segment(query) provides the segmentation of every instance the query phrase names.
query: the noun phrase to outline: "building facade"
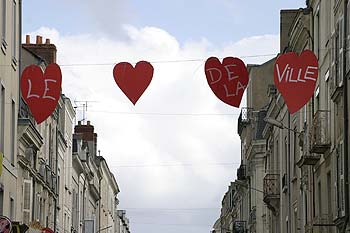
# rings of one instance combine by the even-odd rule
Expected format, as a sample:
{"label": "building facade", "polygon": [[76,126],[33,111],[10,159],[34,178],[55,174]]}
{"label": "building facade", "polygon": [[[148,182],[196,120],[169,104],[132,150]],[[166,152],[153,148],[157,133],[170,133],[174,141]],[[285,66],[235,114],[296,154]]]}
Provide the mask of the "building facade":
{"label": "building facade", "polygon": [[74,212],[72,221],[72,225],[75,232],[104,232],[111,233],[118,232],[118,217],[117,206],[119,203],[117,196],[119,192],[119,188],[114,176],[109,169],[106,160],[100,155],[97,149],[97,135],[95,131],[89,120],[85,126],[80,121],[75,127],[73,138],[73,159],[72,174],[73,204],[72,211]]}
{"label": "building facade", "polygon": [[0,68],[0,152],[0,156],[2,161],[1,165],[0,186],[0,214],[8,217],[13,220],[18,219],[19,208],[17,208],[19,202],[18,193],[16,188],[17,180],[18,173],[17,156],[17,118],[19,102],[19,79],[20,75],[19,71],[20,41],[20,27],[21,1],[1,1],[0,7],[1,15],[0,31],[1,35]]}
{"label": "building facade", "polygon": [[[247,222],[245,230],[239,231],[234,229],[229,232],[316,233],[338,233],[350,232],[349,221],[349,143],[349,129],[348,125],[349,105],[349,97],[348,93],[349,85],[350,54],[349,50],[350,26],[350,6],[349,1],[341,0],[307,0],[305,6],[299,9],[282,10],[280,17],[281,28],[280,35],[280,53],[293,52],[300,53],[307,49],[311,50],[316,54],[319,64],[319,74],[313,97],[304,107],[294,114],[290,114],[281,95],[273,84],[261,88],[266,90],[252,92],[250,88],[254,87],[254,80],[251,79],[247,92],[247,108],[244,108],[238,121],[238,129],[242,145],[242,163],[237,172],[237,178],[233,183],[241,188],[236,188],[233,203],[233,216],[240,216],[237,221]],[[260,118],[256,116],[256,111],[266,115],[262,118],[267,124],[261,123],[260,144],[250,136],[257,133]],[[252,107],[251,96],[263,101],[265,105],[257,109]],[[257,142],[262,148],[251,150]],[[272,80],[273,72],[269,74],[265,74]],[[250,214],[244,213],[248,209]],[[260,213],[257,206],[261,208]]]}
{"label": "building facade", "polygon": [[[49,228],[57,232],[64,232],[64,225],[63,217],[65,197],[64,193],[65,187],[65,175],[67,163],[66,158],[70,157],[72,142],[72,132],[75,116],[75,112],[69,99],[62,94],[55,111],[50,117],[40,124],[36,123],[27,105],[22,98],[19,106],[20,110],[18,116],[18,165],[19,163],[17,189],[19,193],[18,220],[28,225],[35,223],[40,226]],[[21,71],[27,66],[33,64],[39,65],[44,71],[48,64],[56,62],[56,48],[48,39],[44,45],[42,42],[42,38],[38,36],[35,44],[30,43],[30,37],[27,35],[26,42],[22,47],[22,56]]]}

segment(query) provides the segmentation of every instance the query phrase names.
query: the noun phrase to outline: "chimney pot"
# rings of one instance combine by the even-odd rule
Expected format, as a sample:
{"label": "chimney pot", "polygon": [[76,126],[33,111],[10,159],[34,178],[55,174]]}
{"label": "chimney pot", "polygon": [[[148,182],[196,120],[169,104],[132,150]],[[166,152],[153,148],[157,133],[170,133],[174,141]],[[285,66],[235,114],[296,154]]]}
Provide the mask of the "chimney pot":
{"label": "chimney pot", "polygon": [[78,121],[78,125],[80,126],[81,125],[81,121]]}
{"label": "chimney pot", "polygon": [[30,35],[26,35],[26,44],[30,44]]}
{"label": "chimney pot", "polygon": [[50,44],[50,39],[47,38],[45,43],[48,44]]}
{"label": "chimney pot", "polygon": [[37,35],[36,40],[36,44],[42,44],[42,36]]}
{"label": "chimney pot", "polygon": [[87,125],[91,126],[90,125],[90,121],[87,121]]}

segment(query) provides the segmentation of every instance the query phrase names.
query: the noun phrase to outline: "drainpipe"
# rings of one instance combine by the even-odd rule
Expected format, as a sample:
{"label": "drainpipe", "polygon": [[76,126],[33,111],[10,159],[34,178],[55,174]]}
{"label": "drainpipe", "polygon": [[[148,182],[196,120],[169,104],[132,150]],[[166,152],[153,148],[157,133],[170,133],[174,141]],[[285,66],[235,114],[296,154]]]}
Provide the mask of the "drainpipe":
{"label": "drainpipe", "polygon": [[[22,47],[22,0],[20,0],[18,1],[19,11],[19,60],[19,74],[18,91],[18,105],[16,106],[20,106],[21,100],[20,82],[21,76],[22,66],[21,68],[22,62],[22,51],[21,53]],[[19,109],[18,112],[20,111]]]}
{"label": "drainpipe", "polygon": [[[344,114],[344,144],[343,142],[344,148],[344,169],[345,201],[345,219],[344,226],[342,232],[346,233],[346,229],[349,221],[349,171],[348,144],[349,140],[348,139],[348,126],[349,128],[348,119],[349,115],[348,110],[348,86],[347,88],[348,83],[347,79],[348,79],[346,66],[347,60],[346,62],[347,58],[346,53],[347,49],[346,48],[345,51],[343,54],[343,71],[344,79],[343,77],[344,87]],[[347,20],[348,16],[347,8],[348,2],[348,0],[344,0],[344,41],[343,45],[345,49],[346,47],[347,48],[347,39],[348,29],[347,31],[348,24]]]}
{"label": "drainpipe", "polygon": [[56,162],[55,171],[56,178],[55,181],[56,183],[54,184],[56,188],[56,194],[55,192],[56,197],[54,200],[54,233],[56,233],[57,227],[57,204],[59,196],[58,183],[58,129],[59,119],[60,111],[59,106],[57,106],[58,110],[57,122],[56,127],[56,153],[55,164]]}
{"label": "drainpipe", "polygon": [[291,135],[291,130],[289,130],[291,127],[290,121],[291,122],[290,118],[290,114],[288,111],[288,140],[287,138],[288,144],[288,161],[289,161],[287,169],[288,169],[287,174],[288,172],[288,194],[289,210],[288,208],[289,214],[289,219],[288,217],[289,223],[288,225],[289,229],[288,228],[289,233],[293,232],[291,230],[292,223],[291,206],[292,205],[291,200],[291,161],[291,153],[290,148],[291,150],[290,143],[291,145],[291,140],[290,133]]}
{"label": "drainpipe", "polygon": [[81,222],[82,226],[82,232],[85,232],[85,195],[86,187],[85,189],[86,184],[87,174],[86,176],[84,172],[84,179],[83,190],[82,205],[83,211],[81,212],[84,212],[80,214],[82,214],[82,224]]}
{"label": "drainpipe", "polygon": [[[102,209],[101,204],[101,188],[102,174],[99,178],[99,196],[100,194],[99,199],[99,217],[98,215],[99,220],[98,225],[99,223],[98,228],[100,232],[101,230],[101,207]],[[103,172],[100,172],[101,166],[101,161],[99,167],[99,169],[98,167],[100,173],[101,173]],[[98,152],[100,157],[100,150]]]}

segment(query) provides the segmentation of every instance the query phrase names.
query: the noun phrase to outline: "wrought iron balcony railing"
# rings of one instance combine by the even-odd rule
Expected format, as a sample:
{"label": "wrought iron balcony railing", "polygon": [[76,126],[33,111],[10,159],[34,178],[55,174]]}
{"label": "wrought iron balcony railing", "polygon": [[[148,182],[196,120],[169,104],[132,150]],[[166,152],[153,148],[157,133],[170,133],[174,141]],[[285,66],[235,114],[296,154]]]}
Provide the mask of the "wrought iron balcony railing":
{"label": "wrought iron balcony railing", "polygon": [[247,169],[246,165],[241,164],[237,171],[237,179],[240,180],[245,180],[247,178],[247,174],[246,169]]}
{"label": "wrought iron balcony railing", "polygon": [[240,136],[242,132],[244,127],[248,124],[250,123],[251,117],[252,108],[244,107],[241,110],[240,117],[239,115],[238,122],[238,133]]}
{"label": "wrought iron balcony railing", "polygon": [[314,153],[323,153],[327,151],[330,147],[331,143],[330,136],[330,111],[324,110],[318,110],[315,115],[313,120],[313,124],[311,134],[311,152]]}

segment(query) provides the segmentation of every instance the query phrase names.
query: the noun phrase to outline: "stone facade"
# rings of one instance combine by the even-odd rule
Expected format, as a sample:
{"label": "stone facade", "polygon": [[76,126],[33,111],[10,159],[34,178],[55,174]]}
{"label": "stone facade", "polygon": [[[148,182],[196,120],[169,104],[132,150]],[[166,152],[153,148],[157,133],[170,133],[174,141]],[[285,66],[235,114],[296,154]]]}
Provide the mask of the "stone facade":
{"label": "stone facade", "polygon": [[[298,232],[302,233],[321,232],[333,233],[340,232],[349,232],[349,149],[349,135],[348,118],[349,110],[348,79],[350,66],[349,45],[350,25],[349,21],[350,5],[348,1],[336,0],[325,1],[315,0],[309,0],[304,8],[281,11],[280,53],[291,52],[300,53],[307,48],[315,52],[319,62],[319,74],[313,98],[300,110],[294,114],[289,113],[282,97],[273,84],[253,92],[248,87],[247,94],[247,108],[243,109],[238,122],[238,128],[242,143],[242,164],[238,170],[237,179],[233,183],[240,187],[235,190],[232,213],[237,218],[233,221],[249,223],[244,227],[231,232],[269,232],[273,233],[286,232]],[[248,149],[256,144],[257,140],[250,140],[257,131],[260,118],[253,113],[257,110],[261,113],[265,111],[265,120],[270,123],[263,124],[261,135],[261,149]],[[250,108],[254,101],[249,101],[251,97],[267,100],[266,105],[260,109]],[[248,206],[250,213],[254,210],[255,214],[246,214],[241,206]],[[254,151],[253,155],[260,155],[260,160],[255,157],[250,157],[249,151]],[[252,219],[256,219],[256,224],[252,226]],[[254,83],[249,85],[254,88]],[[255,203],[257,207],[253,210]],[[273,74],[271,69],[271,79]]]}

